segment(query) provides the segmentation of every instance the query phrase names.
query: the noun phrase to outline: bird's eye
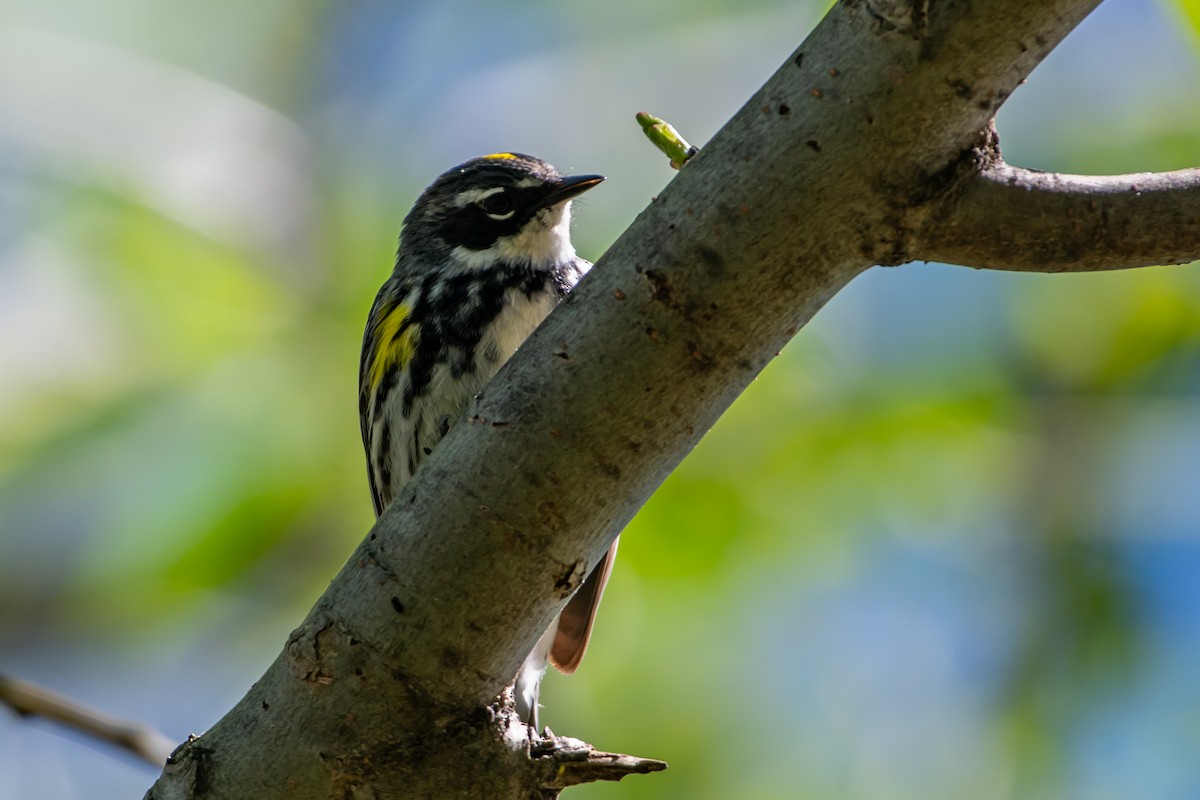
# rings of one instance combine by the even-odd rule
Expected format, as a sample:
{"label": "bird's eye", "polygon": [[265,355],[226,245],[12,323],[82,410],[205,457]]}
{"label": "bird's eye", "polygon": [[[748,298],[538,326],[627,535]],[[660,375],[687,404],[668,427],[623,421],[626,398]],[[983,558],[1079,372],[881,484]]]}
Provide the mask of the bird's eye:
{"label": "bird's eye", "polygon": [[504,191],[498,191],[478,201],[478,206],[490,216],[501,218],[510,215],[514,210],[514,205],[511,197]]}

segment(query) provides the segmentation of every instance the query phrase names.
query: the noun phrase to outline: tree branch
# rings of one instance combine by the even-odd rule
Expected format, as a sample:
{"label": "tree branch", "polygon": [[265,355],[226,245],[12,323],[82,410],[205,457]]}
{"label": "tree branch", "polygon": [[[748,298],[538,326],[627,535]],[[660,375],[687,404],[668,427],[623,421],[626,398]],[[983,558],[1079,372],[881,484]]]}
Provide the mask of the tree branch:
{"label": "tree branch", "polygon": [[583,741],[567,737],[554,737],[542,741],[532,748],[530,756],[536,764],[543,767],[542,787],[547,790],[555,791],[575,785],[602,780],[617,781],[630,774],[646,774],[663,770],[668,766],[661,761],[599,751]]}
{"label": "tree branch", "polygon": [[203,798],[459,797],[522,798],[554,795],[568,781],[547,774],[510,704],[493,702],[548,624],[619,531],[726,408],[811,316],[854,276],[875,263],[904,261],[922,220],[952,192],[975,157],[978,133],[1013,90],[1099,0],[976,0],[966,3],[842,0],[777,72],[641,215],[485,390],[383,515],[260,681],[217,725],[176,752],[148,799]]}
{"label": "tree branch", "polygon": [[914,250],[917,257],[931,261],[1002,270],[1041,272],[1094,271],[1190,262],[1200,257],[1200,169],[1112,176],[1065,175],[1018,168],[1000,162],[980,170],[949,195],[941,209],[930,218]]}
{"label": "tree branch", "polygon": [[54,721],[96,740],[126,750],[157,769],[162,768],[175,745],[173,741],[158,731],[138,723],[118,719],[65,696],[26,681],[0,675],[0,703],[8,706],[20,717],[39,716]]}

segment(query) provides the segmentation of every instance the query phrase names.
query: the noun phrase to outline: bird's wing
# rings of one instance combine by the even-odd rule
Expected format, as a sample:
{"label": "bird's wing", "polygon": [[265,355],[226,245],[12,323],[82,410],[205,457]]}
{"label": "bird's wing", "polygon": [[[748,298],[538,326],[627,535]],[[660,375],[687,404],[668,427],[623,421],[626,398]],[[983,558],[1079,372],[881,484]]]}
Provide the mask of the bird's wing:
{"label": "bird's wing", "polygon": [[569,674],[577,669],[586,651],[599,603],[614,563],[619,539],[614,540],[609,549],[562,611],[559,618],[556,635],[549,654],[549,661],[561,672]]}

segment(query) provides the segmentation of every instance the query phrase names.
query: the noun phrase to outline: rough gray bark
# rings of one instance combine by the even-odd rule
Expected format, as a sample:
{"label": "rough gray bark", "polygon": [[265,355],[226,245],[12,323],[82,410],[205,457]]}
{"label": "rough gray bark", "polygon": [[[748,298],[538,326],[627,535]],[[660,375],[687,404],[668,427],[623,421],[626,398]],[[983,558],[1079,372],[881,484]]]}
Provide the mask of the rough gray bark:
{"label": "rough gray bark", "polygon": [[[528,650],[615,535],[749,382],[834,293],[872,264],[897,264],[938,253],[961,252],[979,266],[1016,264],[1002,236],[976,249],[969,231],[989,225],[980,175],[998,169],[987,123],[1011,91],[1100,0],[990,0],[931,2],[842,0],[765,85],[644,212],[486,390],[363,542],[261,680],[214,728],[180,747],[147,798],[259,798],[539,797],[556,795],[574,763],[609,765],[611,778],[655,764],[595,755],[569,740],[534,749],[501,694]],[[1027,264],[1143,265],[1150,248],[1122,254],[1120,244],[1096,235],[1088,248],[1024,256]],[[1200,256],[1200,231],[1169,248],[1168,261]],[[1009,209],[1002,219],[1016,241],[1023,226],[1053,224]],[[946,219],[955,219],[962,236],[931,236]]]}

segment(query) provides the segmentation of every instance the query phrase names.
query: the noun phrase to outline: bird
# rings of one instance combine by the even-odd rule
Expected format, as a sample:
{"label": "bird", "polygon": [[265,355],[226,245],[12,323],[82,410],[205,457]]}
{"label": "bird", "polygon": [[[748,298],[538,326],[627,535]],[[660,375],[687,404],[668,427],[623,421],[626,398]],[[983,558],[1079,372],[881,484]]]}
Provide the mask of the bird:
{"label": "bird", "polygon": [[[441,174],[423,191],[403,221],[394,266],[371,306],[364,333],[359,372],[359,411],[371,495],[376,516],[381,515],[490,379],[593,265],[577,255],[570,240],[571,200],[605,180],[598,174],[564,175],[540,158],[514,152],[498,152],[467,161]],[[534,736],[540,736],[538,695],[548,663],[565,673],[574,672],[585,654],[599,602],[616,556],[616,540],[524,661],[513,686],[516,710]]]}

